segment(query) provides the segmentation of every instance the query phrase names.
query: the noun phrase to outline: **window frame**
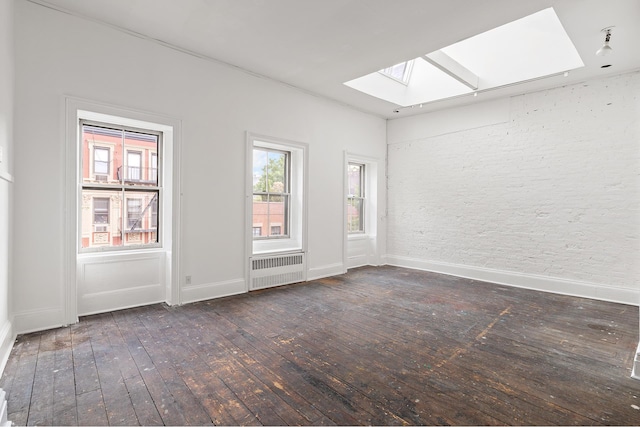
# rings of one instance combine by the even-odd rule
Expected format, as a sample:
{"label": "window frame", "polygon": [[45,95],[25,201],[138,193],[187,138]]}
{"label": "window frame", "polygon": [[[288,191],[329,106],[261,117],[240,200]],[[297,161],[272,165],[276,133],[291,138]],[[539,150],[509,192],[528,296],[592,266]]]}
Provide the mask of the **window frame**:
{"label": "window frame", "polygon": [[367,233],[365,217],[366,219],[366,165],[363,163],[352,161],[347,162],[347,177],[349,176],[349,172],[348,168],[351,166],[355,166],[359,167],[359,195],[351,194],[350,191],[350,187],[348,184],[347,205],[347,213],[350,205],[349,201],[358,200],[360,205],[359,214],[359,220],[360,226],[358,230],[350,230],[347,214],[347,233],[350,235],[365,234]]}
{"label": "window frame", "polygon": [[[78,211],[79,219],[82,218],[82,197],[84,191],[90,191],[111,193],[120,192],[120,222],[118,226],[120,231],[121,244],[117,246],[109,245],[82,247],[83,236],[82,220],[78,221],[79,230],[77,239],[77,250],[79,254],[101,252],[119,252],[135,250],[156,250],[163,247],[163,233],[160,233],[160,222],[163,216],[162,202],[163,197],[162,168],[163,132],[156,130],[123,125],[114,123],[78,118],[78,148],[79,152],[78,161],[78,184],[79,198]],[[84,182],[82,174],[85,159],[82,154],[82,138],[84,126],[96,127],[123,132],[121,147],[123,154],[123,168],[128,166],[128,154],[134,152],[140,155],[140,179],[133,181],[127,177],[127,173],[118,174],[116,180],[112,181],[108,178],[106,182]],[[152,237],[154,242],[141,244],[135,243],[127,243],[126,235],[130,231],[128,213],[128,201],[134,193],[140,193],[141,213],[146,212],[143,201],[145,193],[155,193],[155,202],[158,206],[156,228],[147,230],[140,226],[132,232],[146,232],[155,233]],[[154,185],[147,181],[141,187],[143,163],[143,157],[141,151],[128,149],[124,142],[126,132],[137,133],[156,136],[157,145],[155,153],[158,157],[157,179]],[[106,149],[103,145],[92,143],[90,147],[90,154],[87,158],[93,168],[95,162],[93,149]],[[112,163],[114,147],[109,147],[109,162]],[[111,196],[98,196],[94,194],[91,198],[110,198]],[[96,229],[92,218],[92,232]],[[109,223],[108,231],[113,224]],[[152,209],[152,201],[148,207]],[[92,170],[93,175],[95,179],[95,171]],[[111,199],[108,207],[111,209]],[[111,214],[109,210],[109,218],[111,221]],[[145,221],[143,216],[140,221]],[[151,212],[149,217],[151,222]]]}

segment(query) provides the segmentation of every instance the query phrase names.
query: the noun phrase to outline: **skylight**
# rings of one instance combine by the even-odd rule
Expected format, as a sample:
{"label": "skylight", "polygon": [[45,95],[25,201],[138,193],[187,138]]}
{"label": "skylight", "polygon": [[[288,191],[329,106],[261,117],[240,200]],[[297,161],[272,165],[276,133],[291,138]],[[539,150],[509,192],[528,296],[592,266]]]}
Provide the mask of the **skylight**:
{"label": "skylight", "polygon": [[413,61],[406,61],[390,67],[385,68],[379,71],[383,75],[390,77],[405,85],[408,83],[411,72]]}
{"label": "skylight", "polygon": [[[584,66],[583,62],[553,9],[549,8],[422,56],[349,81],[345,85],[401,106],[415,105],[555,75]],[[405,85],[397,85],[399,80]]]}

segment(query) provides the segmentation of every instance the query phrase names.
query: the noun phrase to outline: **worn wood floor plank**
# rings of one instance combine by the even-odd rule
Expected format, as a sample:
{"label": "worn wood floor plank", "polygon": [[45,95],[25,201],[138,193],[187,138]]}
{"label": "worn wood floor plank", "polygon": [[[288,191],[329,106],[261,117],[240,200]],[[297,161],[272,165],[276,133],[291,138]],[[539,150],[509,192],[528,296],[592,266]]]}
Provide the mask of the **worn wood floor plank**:
{"label": "worn wood floor plank", "polygon": [[86,317],[74,326],[18,337],[0,382],[8,394],[9,418],[17,424],[94,425],[367,425],[636,425],[640,419],[640,383],[629,378],[638,335],[638,307],[549,294],[447,276],[392,267],[354,269],[344,275],[227,298],[174,307],[157,305]]}
{"label": "worn wood floor plank", "polygon": [[55,358],[53,384],[54,389],[53,402],[53,425],[74,425],[78,423],[77,412],[77,407],[73,360],[71,332],[71,328],[61,328],[54,331],[55,341]]}
{"label": "worn wood floor plank", "polygon": [[55,368],[55,335],[51,334],[43,334],[40,341],[40,345],[37,356],[36,367],[28,419],[27,425],[53,425],[54,374]]}
{"label": "worn wood floor plank", "polygon": [[[185,416],[182,412],[179,404],[174,397],[169,388],[170,384],[166,383],[157,369],[152,359],[144,347],[144,343],[149,344],[146,337],[146,332],[144,337],[138,337],[137,332],[144,331],[144,327],[140,323],[136,316],[126,316],[121,313],[113,313],[119,328],[126,342],[130,353],[137,367],[141,377],[158,412],[162,420],[165,425],[185,425],[186,421]],[[135,308],[133,311],[138,312]]]}
{"label": "worn wood floor plank", "polygon": [[[264,418],[265,411],[276,411],[270,416],[279,418],[279,422],[285,424],[300,424],[305,422],[304,418],[299,415],[297,411],[270,391],[266,393],[263,389],[268,389],[268,385],[264,383],[249,370],[235,357],[220,357],[220,355],[236,355],[239,351],[232,347],[224,340],[220,340],[218,335],[211,337],[208,330],[199,328],[194,336],[182,335],[176,335],[174,339],[191,348],[197,355],[199,369],[216,372],[218,377],[241,402],[239,395],[246,389],[255,391],[243,400],[253,400],[254,404],[248,403],[245,407],[252,406],[257,408],[255,412],[250,412],[256,419],[268,423]],[[195,311],[188,308],[176,314],[176,318],[182,327],[195,323],[200,325],[205,322],[209,324],[201,311]],[[240,377],[247,385],[234,390],[229,383],[229,378]],[[232,371],[233,375],[228,374],[228,370]],[[211,357],[213,352],[217,357]]]}

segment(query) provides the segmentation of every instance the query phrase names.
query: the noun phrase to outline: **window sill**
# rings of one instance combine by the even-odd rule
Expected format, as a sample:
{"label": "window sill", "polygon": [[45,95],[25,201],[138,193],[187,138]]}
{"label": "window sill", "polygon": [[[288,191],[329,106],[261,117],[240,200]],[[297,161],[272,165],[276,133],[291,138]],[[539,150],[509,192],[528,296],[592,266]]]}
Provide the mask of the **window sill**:
{"label": "window sill", "polygon": [[348,240],[366,240],[371,238],[374,237],[366,233],[351,233],[353,234],[348,234]]}
{"label": "window sill", "polygon": [[79,252],[77,255],[78,259],[83,258],[109,257],[124,256],[140,255],[164,253],[168,251],[164,248],[159,246],[160,247],[143,248],[115,250],[95,250],[84,252]]}
{"label": "window sill", "polygon": [[289,249],[279,249],[265,250],[253,252],[252,256],[257,257],[269,255],[282,255],[298,253],[303,253],[302,248],[291,248]]}

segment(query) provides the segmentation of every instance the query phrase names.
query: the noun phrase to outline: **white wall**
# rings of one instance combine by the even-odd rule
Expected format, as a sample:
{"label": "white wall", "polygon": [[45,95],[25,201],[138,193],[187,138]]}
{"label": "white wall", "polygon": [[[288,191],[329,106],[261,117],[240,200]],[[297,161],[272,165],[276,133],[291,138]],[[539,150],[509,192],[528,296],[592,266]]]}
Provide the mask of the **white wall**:
{"label": "white wall", "polygon": [[182,174],[181,273],[192,276],[192,285],[182,287],[183,293],[193,299],[219,296],[219,292],[241,292],[245,287],[244,231],[245,131],[309,143],[309,276],[337,270],[343,259],[343,151],[348,150],[384,159],[386,124],[383,120],[213,62],[193,57],[103,26],[20,0],[16,2],[16,20],[15,203],[14,288],[15,328],[41,329],[62,324],[65,294],[63,248],[65,225],[63,98],[67,95],[177,118],[182,120],[181,150]]}
{"label": "white wall", "polygon": [[11,257],[12,203],[12,179],[13,123],[13,89],[14,67],[13,30],[13,0],[0,1],[0,95],[0,147],[2,158],[0,165],[0,372],[2,372],[10,351],[13,339],[13,333],[10,314],[9,300],[10,296],[9,285],[11,281],[10,262]]}
{"label": "white wall", "polygon": [[388,125],[388,259],[390,263],[519,286],[634,304],[638,305],[640,278],[640,225],[638,219],[640,207],[640,73],[637,72],[466,107],[390,121]]}

